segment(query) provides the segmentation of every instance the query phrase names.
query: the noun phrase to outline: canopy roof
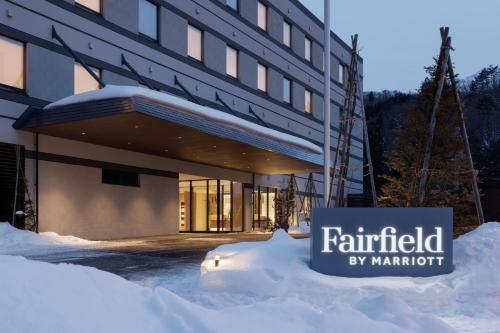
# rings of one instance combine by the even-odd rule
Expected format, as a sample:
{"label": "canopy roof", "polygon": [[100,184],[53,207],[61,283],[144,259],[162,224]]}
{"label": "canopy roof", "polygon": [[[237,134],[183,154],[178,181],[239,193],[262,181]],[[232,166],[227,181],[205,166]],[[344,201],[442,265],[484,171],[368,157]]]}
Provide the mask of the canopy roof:
{"label": "canopy roof", "polygon": [[139,87],[117,86],[108,86],[102,89],[68,97],[48,105],[43,109],[30,109],[15,123],[14,128],[80,141],[200,163],[262,174],[279,174],[318,171],[322,168],[322,149],[306,140],[259,125],[221,111],[193,103],[172,95]]}

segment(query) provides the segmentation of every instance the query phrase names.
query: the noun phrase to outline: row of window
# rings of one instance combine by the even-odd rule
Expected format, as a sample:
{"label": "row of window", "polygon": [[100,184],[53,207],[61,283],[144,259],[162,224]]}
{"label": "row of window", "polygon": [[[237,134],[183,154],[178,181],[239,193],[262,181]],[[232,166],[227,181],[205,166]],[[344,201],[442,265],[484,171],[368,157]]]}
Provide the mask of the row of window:
{"label": "row of window", "polygon": [[[23,43],[14,40],[0,35],[0,84],[20,89],[25,89],[25,48]],[[74,93],[77,94],[88,91],[95,90],[100,88],[99,83],[89,74],[85,68],[78,63],[75,63],[74,70]],[[188,54],[192,58],[203,61],[203,50],[202,45],[203,35],[202,31],[189,25],[188,34],[189,43]],[[226,54],[226,74],[236,79],[239,79],[239,51],[227,45]],[[263,92],[268,92],[268,68],[259,63],[257,67],[257,88]],[[292,104],[292,81],[287,78],[283,78],[283,103]],[[312,111],[312,92],[306,89],[304,110],[310,114]],[[101,77],[102,71],[96,68],[89,67],[99,77]]]}
{"label": "row of window", "polygon": [[[156,40],[158,39],[159,24],[158,19],[158,6],[147,0],[139,0],[139,33],[144,36]],[[201,61],[203,56],[201,45],[202,39],[202,31],[190,25],[188,33],[188,54],[192,57]],[[268,29],[268,6],[257,0],[257,26],[266,32]],[[76,0],[76,3],[98,13],[102,12],[102,0]],[[283,44],[291,49],[292,46],[292,24],[285,20],[283,23]],[[306,36],[304,42],[304,57],[307,62],[312,62],[313,43],[311,39]],[[239,0],[227,0],[227,6],[238,12],[239,10]],[[344,83],[343,69],[339,73],[339,82]],[[234,51],[231,55],[234,59]],[[234,70],[230,72],[234,75]],[[235,75],[230,76],[237,77]]]}
{"label": "row of window", "polygon": [[[25,89],[25,47],[24,43],[0,35],[0,85],[8,86],[19,89]],[[75,63],[74,70],[74,94],[99,89],[99,83],[86,71],[84,67],[77,63]],[[101,77],[101,71],[95,68],[91,68],[97,76]]]}

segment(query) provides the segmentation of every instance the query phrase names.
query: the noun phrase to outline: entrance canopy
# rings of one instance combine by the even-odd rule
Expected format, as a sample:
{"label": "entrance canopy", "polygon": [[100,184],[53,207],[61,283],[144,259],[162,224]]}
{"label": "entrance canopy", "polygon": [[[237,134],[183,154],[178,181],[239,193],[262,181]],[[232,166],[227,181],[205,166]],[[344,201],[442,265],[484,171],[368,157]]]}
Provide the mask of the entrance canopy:
{"label": "entrance canopy", "polygon": [[261,126],[218,110],[193,103],[172,95],[139,87],[117,86],[108,85],[102,89],[68,97],[48,105],[43,109],[30,109],[14,124],[15,128],[68,139],[199,163],[261,174],[280,174],[319,171],[323,167],[322,149],[308,141],[291,135]]}

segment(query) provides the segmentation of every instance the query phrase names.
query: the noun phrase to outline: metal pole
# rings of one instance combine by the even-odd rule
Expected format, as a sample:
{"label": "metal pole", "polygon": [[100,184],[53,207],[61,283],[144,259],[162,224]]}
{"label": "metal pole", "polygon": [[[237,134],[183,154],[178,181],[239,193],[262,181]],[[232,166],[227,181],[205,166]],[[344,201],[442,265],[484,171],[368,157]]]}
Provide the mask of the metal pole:
{"label": "metal pole", "polygon": [[330,121],[331,117],[330,110],[330,81],[331,75],[330,52],[330,0],[324,0],[324,191],[324,207],[328,207],[328,201],[330,189]]}

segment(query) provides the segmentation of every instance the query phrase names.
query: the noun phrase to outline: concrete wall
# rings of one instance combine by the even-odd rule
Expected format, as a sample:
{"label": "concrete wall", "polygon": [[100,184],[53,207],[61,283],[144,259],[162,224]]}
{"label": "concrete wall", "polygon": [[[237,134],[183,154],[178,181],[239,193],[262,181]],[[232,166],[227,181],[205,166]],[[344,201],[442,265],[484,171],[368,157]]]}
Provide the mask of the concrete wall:
{"label": "concrete wall", "polygon": [[63,235],[72,235],[86,239],[97,240],[158,235],[173,234],[178,232],[178,179],[161,177],[140,174],[140,187],[131,187],[101,184],[101,169],[42,161],[39,165],[39,173],[40,177],[39,188],[40,203],[39,224],[40,231],[53,231]]}

